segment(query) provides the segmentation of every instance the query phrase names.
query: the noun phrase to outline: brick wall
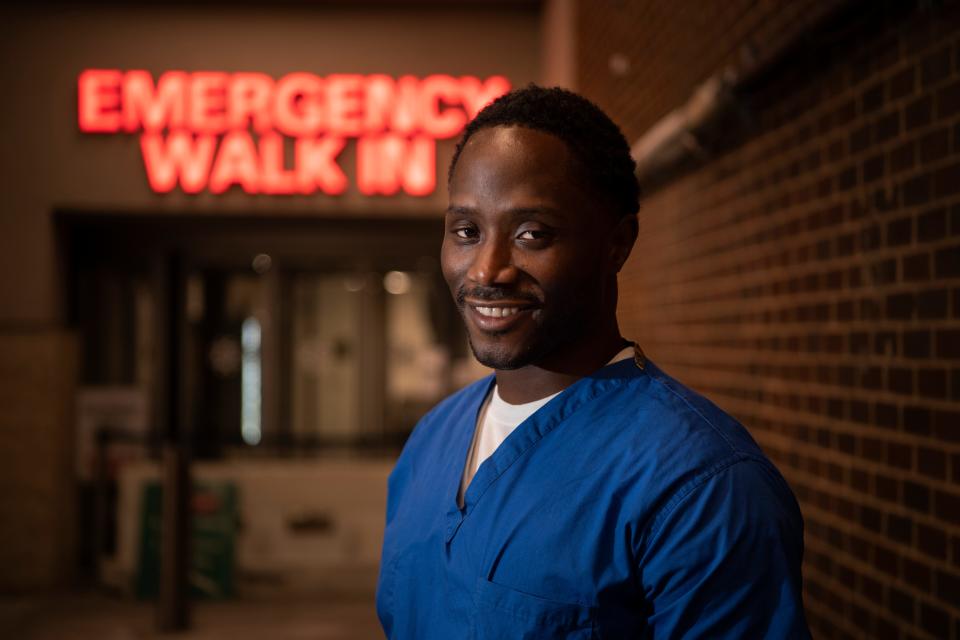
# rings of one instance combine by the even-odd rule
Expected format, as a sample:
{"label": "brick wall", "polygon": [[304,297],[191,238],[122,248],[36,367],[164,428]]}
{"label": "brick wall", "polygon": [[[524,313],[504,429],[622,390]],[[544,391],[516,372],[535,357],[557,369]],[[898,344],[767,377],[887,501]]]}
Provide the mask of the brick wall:
{"label": "brick wall", "polygon": [[[632,142],[669,111],[685,101],[693,88],[724,67],[746,68],[772,56],[788,41],[814,22],[844,4],[843,0],[686,0],[676,2],[657,0],[580,0],[578,19],[578,60],[577,87],[610,112]],[[630,69],[618,72],[611,71],[611,55],[626,55]]]}
{"label": "brick wall", "polygon": [[[801,50],[778,68],[777,78],[749,96],[755,120],[751,133],[733,149],[648,196],[641,209],[641,238],[622,276],[621,324],[660,365],[740,418],[787,477],[801,503],[806,523],[805,599],[813,635],[824,638],[960,638],[960,14],[955,3],[872,3],[833,27],[830,36],[804,36]],[[684,102],[695,86],[746,48],[764,49],[764,33],[789,33],[789,18],[811,2],[605,2],[581,3],[579,87],[624,124],[631,142],[666,112]],[[607,60],[616,52],[631,59],[629,74],[611,75]]]}

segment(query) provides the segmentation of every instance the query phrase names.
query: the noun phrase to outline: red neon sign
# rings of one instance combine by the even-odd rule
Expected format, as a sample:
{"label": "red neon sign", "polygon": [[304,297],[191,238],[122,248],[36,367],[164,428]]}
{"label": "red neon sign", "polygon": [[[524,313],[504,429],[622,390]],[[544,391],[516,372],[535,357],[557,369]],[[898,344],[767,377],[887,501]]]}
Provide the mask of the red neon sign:
{"label": "red neon sign", "polygon": [[322,77],[309,73],[291,73],[277,79],[261,73],[189,72],[168,70],[155,80],[147,70],[84,70],[78,77],[78,123],[82,132],[97,134],[138,134],[148,181],[154,191],[167,194],[178,186],[186,193],[210,192],[220,194],[235,186],[250,194],[341,194],[350,186],[338,159],[349,139],[356,139],[356,186],[364,195],[430,195],[436,188],[436,140],[455,137],[481,108],[510,89],[509,81],[500,75],[482,79],[470,76],[431,75],[427,77],[343,74]]}

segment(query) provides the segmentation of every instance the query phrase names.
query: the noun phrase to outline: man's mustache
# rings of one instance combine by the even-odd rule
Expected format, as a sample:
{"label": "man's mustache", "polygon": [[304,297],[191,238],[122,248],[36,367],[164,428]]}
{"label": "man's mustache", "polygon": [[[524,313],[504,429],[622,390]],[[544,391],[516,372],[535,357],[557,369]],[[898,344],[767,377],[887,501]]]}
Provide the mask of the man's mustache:
{"label": "man's mustache", "polygon": [[475,287],[468,290],[464,287],[460,287],[457,292],[456,299],[457,305],[462,307],[465,303],[465,298],[470,297],[475,300],[490,302],[494,302],[507,299],[513,301],[528,302],[532,304],[539,304],[541,299],[529,293],[525,293],[506,288],[496,287]]}

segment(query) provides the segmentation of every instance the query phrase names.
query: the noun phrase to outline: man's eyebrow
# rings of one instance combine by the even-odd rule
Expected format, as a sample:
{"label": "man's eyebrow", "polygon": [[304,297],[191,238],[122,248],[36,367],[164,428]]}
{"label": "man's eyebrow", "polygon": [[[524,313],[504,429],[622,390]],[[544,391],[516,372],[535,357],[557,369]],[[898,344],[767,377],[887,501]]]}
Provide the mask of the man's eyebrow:
{"label": "man's eyebrow", "polygon": [[540,215],[557,216],[561,215],[559,210],[553,207],[547,206],[533,206],[529,207],[518,207],[508,210],[507,213],[514,216],[535,215]]}
{"label": "man's eyebrow", "polygon": [[476,209],[469,207],[454,205],[449,205],[444,213],[451,215],[470,215],[476,213]]}
{"label": "man's eyebrow", "polygon": [[[516,217],[531,215],[545,215],[555,217],[561,216],[560,210],[549,206],[530,206],[528,207],[515,207],[504,212],[507,214]],[[472,215],[477,213],[477,209],[471,207],[456,205],[449,205],[444,213],[452,215]]]}

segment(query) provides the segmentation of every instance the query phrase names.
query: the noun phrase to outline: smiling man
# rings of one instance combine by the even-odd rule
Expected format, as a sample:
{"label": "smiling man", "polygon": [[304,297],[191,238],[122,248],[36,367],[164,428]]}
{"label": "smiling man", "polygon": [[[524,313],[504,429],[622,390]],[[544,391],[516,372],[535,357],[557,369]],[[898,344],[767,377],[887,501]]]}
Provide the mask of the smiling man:
{"label": "smiling man", "polygon": [[790,488],[741,425],[710,402],[670,378],[620,334],[616,318],[617,277],[637,237],[638,190],[628,146],[618,127],[592,103],[569,91],[528,86],[497,99],[469,124],[451,162],[442,262],[444,274],[463,317],[475,356],[496,373],[445,399],[417,424],[391,476],[377,606],[387,637],[413,640],[467,638],[808,638],[801,598],[802,519]]}

